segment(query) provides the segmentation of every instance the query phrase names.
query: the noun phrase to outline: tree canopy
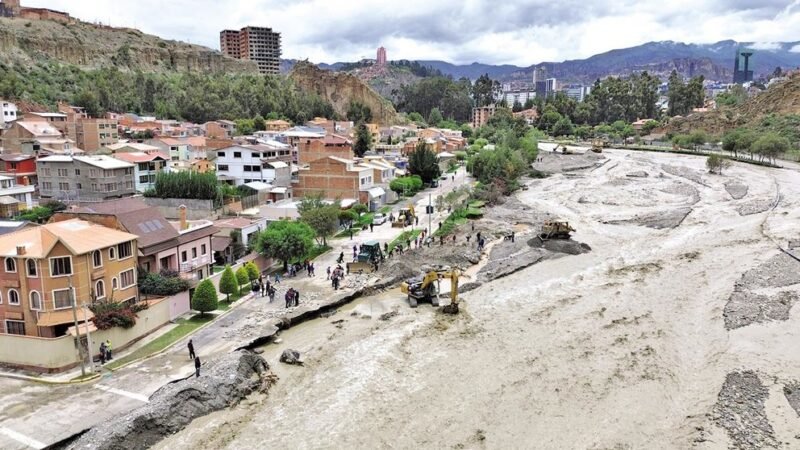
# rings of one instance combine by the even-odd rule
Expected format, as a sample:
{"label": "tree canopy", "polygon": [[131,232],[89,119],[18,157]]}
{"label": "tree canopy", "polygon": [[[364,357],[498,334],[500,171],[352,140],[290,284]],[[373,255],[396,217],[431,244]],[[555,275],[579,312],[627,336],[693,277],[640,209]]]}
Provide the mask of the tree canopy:
{"label": "tree canopy", "polygon": [[226,265],[220,278],[219,285],[219,289],[221,293],[226,294],[226,301],[230,301],[230,295],[233,294],[235,295],[239,293],[239,284],[236,276],[230,265]]}
{"label": "tree canopy", "polygon": [[298,211],[300,215],[300,220],[309,226],[314,232],[319,245],[327,245],[327,238],[335,234],[338,228],[339,214],[341,210],[339,201],[331,202],[326,202],[321,194],[305,196],[298,205]]}
{"label": "tree canopy", "polygon": [[206,278],[199,283],[193,294],[191,301],[192,309],[200,312],[202,317],[206,312],[215,311],[218,307],[218,302],[217,293],[213,283],[210,279]]}
{"label": "tree canopy", "polygon": [[256,248],[259,252],[268,257],[277,259],[283,262],[284,268],[288,267],[289,261],[305,257],[313,248],[315,232],[310,226],[303,222],[283,220],[281,220],[270,223],[268,227],[258,235],[257,240]]}
{"label": "tree canopy", "polygon": [[424,183],[429,183],[433,180],[437,179],[441,174],[437,156],[429,147],[424,140],[420,140],[415,149],[409,156],[408,165],[410,173],[419,176]]}
{"label": "tree canopy", "polygon": [[362,122],[357,125],[356,134],[356,140],[353,146],[354,154],[358,157],[363,157],[366,152],[369,151],[372,146],[372,136],[370,132],[365,123]]}

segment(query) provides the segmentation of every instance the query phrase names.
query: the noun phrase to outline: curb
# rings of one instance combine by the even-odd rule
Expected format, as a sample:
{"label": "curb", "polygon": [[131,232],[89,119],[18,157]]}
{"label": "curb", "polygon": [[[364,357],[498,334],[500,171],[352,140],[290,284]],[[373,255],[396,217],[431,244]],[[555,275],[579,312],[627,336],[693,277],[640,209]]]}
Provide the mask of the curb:
{"label": "curb", "polygon": [[251,293],[244,297],[241,298],[227,310],[216,316],[216,318],[197,328],[193,332],[186,335],[169,345],[163,349],[156,352],[128,362],[118,367],[106,369],[110,372],[115,372],[134,364],[163,354],[172,348],[183,339],[193,335],[214,323],[214,321],[228,314],[245,301],[253,298],[253,294]]}
{"label": "curb", "polygon": [[[70,380],[66,381],[54,380],[49,380],[45,378],[10,373],[0,372],[0,377],[35,382],[52,385],[70,385],[86,383],[95,381],[103,376],[105,371],[112,372],[112,373],[131,365],[162,354],[169,350],[181,340],[198,332],[214,323],[214,319],[196,329],[191,333],[184,336],[179,340],[156,352],[128,362],[118,367],[112,369],[107,367],[104,371],[101,365],[101,371],[81,380]],[[248,296],[241,298],[227,310],[216,316],[218,318],[222,317],[233,310],[245,300],[249,300],[253,298],[252,292]]]}

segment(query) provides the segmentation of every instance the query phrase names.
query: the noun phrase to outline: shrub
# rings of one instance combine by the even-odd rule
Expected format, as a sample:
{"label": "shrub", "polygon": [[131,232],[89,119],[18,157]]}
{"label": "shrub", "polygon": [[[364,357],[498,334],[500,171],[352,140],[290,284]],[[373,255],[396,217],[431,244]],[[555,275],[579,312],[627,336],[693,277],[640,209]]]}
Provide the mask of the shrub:
{"label": "shrub", "polygon": [[138,282],[140,293],[145,295],[164,296],[170,296],[187,290],[190,288],[188,281],[181,279],[176,272],[163,272],[159,274],[150,273],[140,269],[139,273]]}
{"label": "shrub", "polygon": [[91,320],[99,330],[106,330],[117,326],[127,329],[133,327],[136,323],[136,312],[131,304],[110,301],[91,304],[90,308],[94,315]]}
{"label": "shrub", "polygon": [[238,284],[240,286],[247,284],[250,281],[248,271],[244,266],[240,266],[235,273]]}
{"label": "shrub", "polygon": [[226,301],[230,301],[230,295],[233,294],[235,295],[239,293],[239,287],[236,276],[233,271],[230,265],[226,265],[219,282],[219,291],[224,294],[226,294]]}
{"label": "shrub", "polygon": [[214,200],[218,198],[218,193],[219,189],[216,175],[214,172],[200,173],[186,171],[188,172],[159,172],[156,177],[155,185],[154,189],[150,190],[145,193],[146,196],[162,198],[197,199],[208,200]]}
{"label": "shrub", "polygon": [[260,275],[260,271],[256,264],[251,261],[252,262],[249,262],[244,266],[247,272],[248,277],[251,282],[258,279]]}
{"label": "shrub", "polygon": [[218,306],[218,301],[216,289],[210,279],[204,279],[197,287],[191,300],[192,308],[193,309],[200,312],[202,317],[207,312],[216,310]]}

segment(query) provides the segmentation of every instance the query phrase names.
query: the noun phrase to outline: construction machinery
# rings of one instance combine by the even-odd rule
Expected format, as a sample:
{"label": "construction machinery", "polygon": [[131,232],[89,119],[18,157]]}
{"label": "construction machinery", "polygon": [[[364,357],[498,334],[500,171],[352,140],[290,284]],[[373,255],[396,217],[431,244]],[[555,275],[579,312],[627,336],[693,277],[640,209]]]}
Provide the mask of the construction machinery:
{"label": "construction machinery", "polygon": [[392,223],[392,227],[397,227],[401,228],[407,226],[413,225],[415,218],[415,211],[413,205],[409,204],[408,206],[400,209],[396,218]]}
{"label": "construction machinery", "polygon": [[458,312],[458,282],[460,274],[457,269],[443,268],[439,268],[431,270],[420,276],[408,279],[401,284],[401,292],[407,294],[409,305],[413,308],[417,307],[419,302],[430,302],[434,307],[439,307],[439,300],[440,284],[442,279],[449,279],[451,284],[450,295],[451,303],[443,307],[443,311],[450,314],[454,314]]}
{"label": "construction machinery", "polygon": [[596,139],[591,142],[593,143],[592,144],[591,151],[595,153],[602,153],[603,148],[609,147],[608,146],[608,142],[600,139]]}
{"label": "construction machinery", "polygon": [[571,232],[577,231],[572,227],[571,227],[567,221],[555,220],[546,220],[542,225],[540,233],[538,236],[543,241],[550,239],[569,239]]}
{"label": "construction machinery", "polygon": [[385,259],[379,242],[373,240],[361,244],[360,249],[355,261],[347,263],[348,273],[371,273],[375,271],[379,265]]}

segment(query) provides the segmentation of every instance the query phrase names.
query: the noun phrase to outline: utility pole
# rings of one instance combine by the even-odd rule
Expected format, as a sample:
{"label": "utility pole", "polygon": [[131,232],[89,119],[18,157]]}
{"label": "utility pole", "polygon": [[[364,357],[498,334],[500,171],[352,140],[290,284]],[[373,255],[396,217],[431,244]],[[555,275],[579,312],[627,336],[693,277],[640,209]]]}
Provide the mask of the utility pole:
{"label": "utility pole", "polygon": [[81,338],[78,320],[77,317],[77,311],[76,300],[73,294],[73,289],[72,278],[70,275],[68,278],[69,287],[68,292],[68,297],[71,303],[74,323],[76,334],[76,342],[78,347],[78,351],[82,377],[86,375],[85,361],[84,361],[82,344],[81,343]]}
{"label": "utility pole", "polygon": [[82,308],[84,315],[85,322],[87,327],[86,332],[87,339],[88,361],[90,372],[93,373],[95,372],[95,368],[92,355],[93,343],[91,339],[91,335],[89,327],[89,322],[87,318],[88,316],[88,306],[83,303]]}
{"label": "utility pole", "polygon": [[429,219],[429,223],[428,232],[427,234],[432,234],[432,196],[430,192],[429,194],[429,202],[427,210]]}

